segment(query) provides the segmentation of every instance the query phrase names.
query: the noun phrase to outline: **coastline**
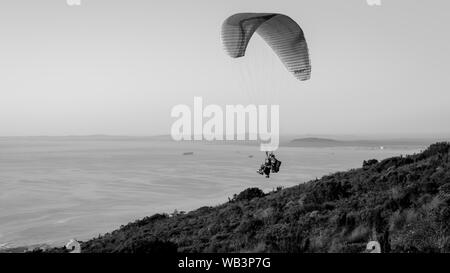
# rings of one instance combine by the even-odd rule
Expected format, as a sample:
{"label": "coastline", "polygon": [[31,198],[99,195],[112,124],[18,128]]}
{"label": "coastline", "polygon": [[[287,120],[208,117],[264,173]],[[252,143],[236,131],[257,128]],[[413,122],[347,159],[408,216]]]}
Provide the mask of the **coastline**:
{"label": "coastline", "polygon": [[[437,143],[419,154],[390,158],[380,161],[364,161],[362,168],[336,173],[299,185],[266,193],[256,188],[250,188],[233,197],[229,202],[213,207],[203,207],[186,213],[158,214],[127,224],[116,230],[81,243],[84,252],[119,252],[146,253],[151,252],[157,242],[159,247],[169,244],[168,250],[173,250],[173,244],[178,252],[335,252],[360,252],[369,238],[381,241],[385,252],[430,252],[449,251],[450,239],[447,228],[450,197],[450,166],[449,159],[450,143]],[[64,252],[63,248],[49,248],[43,252]],[[444,240],[444,244],[438,245],[438,240]],[[415,233],[423,236],[411,237]],[[443,234],[438,238],[436,234]]]}

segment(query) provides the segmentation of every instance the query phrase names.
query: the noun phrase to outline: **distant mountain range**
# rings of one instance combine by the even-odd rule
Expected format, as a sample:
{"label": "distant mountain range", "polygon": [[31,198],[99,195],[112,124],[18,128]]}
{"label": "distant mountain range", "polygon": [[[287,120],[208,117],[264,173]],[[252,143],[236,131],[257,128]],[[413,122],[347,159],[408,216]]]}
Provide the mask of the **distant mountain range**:
{"label": "distant mountain range", "polygon": [[[293,135],[280,135],[280,146],[285,147],[308,147],[315,148],[338,147],[361,147],[378,149],[389,148],[396,148],[416,146],[424,148],[436,142],[449,141],[450,137],[446,138],[400,138],[360,139],[350,139],[337,136],[336,138],[326,137],[301,137]],[[0,140],[5,141],[13,140],[30,141],[38,140],[77,141],[150,141],[175,142],[170,135],[141,136],[99,135],[69,135],[67,136],[28,136],[6,137],[0,137]],[[259,140],[235,140],[238,138],[235,135],[234,140],[217,140],[211,141],[203,140],[199,141],[195,140],[191,140],[192,142],[219,145],[261,145]],[[248,139],[248,134],[243,137]]]}
{"label": "distant mountain range", "polygon": [[416,139],[412,139],[372,140],[338,140],[326,138],[321,138],[309,137],[307,138],[300,138],[294,139],[287,143],[285,143],[285,146],[296,147],[369,147],[380,148],[396,146],[427,146],[433,141],[429,140]]}

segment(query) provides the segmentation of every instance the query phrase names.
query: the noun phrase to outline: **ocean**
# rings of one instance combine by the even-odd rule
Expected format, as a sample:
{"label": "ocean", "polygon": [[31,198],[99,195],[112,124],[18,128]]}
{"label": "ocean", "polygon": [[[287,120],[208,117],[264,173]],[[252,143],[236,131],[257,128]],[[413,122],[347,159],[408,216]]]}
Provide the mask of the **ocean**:
{"label": "ocean", "polygon": [[282,162],[281,171],[268,179],[255,172],[264,160],[264,155],[256,146],[207,144],[191,142],[176,142],[134,137],[94,137],[32,137],[0,138],[0,248],[6,248],[39,244],[60,246],[71,239],[84,240],[109,232],[129,222],[157,213],[192,210],[204,206],[212,206],[227,202],[228,198],[249,187],[257,187],[269,191],[279,186],[290,187],[335,172],[361,167],[362,161],[373,158],[380,159],[419,152],[424,146],[407,146],[399,148],[340,147],[316,148],[282,147],[275,153]]}

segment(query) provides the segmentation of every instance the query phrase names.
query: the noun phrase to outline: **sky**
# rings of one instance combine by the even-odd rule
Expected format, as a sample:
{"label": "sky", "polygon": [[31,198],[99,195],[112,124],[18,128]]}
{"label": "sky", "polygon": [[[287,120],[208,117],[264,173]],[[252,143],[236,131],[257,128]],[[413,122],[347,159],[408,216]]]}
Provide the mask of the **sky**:
{"label": "sky", "polygon": [[[297,0],[293,1],[241,0],[176,0],[81,0],[81,6],[68,6],[65,0],[1,0],[0,5],[0,136],[59,135],[147,135],[168,134],[175,119],[170,116],[171,110],[177,104],[193,105],[194,96],[201,96],[206,104],[276,103],[280,105],[281,134],[320,134],[395,135],[450,134],[449,43],[449,1],[383,0],[381,6],[369,6],[365,0]],[[309,48],[312,66],[312,79],[302,83],[290,75],[263,40],[253,36],[245,57],[237,60],[231,59],[223,52],[220,37],[221,24],[228,16],[239,12],[273,12],[287,14],[303,28]]]}

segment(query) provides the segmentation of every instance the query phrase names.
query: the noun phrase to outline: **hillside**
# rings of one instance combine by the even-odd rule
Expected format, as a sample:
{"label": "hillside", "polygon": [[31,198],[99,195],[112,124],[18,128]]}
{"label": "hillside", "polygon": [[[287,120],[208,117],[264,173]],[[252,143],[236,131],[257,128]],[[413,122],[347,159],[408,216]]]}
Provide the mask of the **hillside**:
{"label": "hillside", "polygon": [[[450,143],[439,143],[431,146],[422,153],[410,156],[389,158],[380,162],[373,160],[365,161],[362,168],[332,174],[310,182],[264,194],[260,189],[248,189],[235,196],[230,202],[214,207],[203,207],[185,214],[157,214],[126,225],[117,230],[82,243],[82,252],[144,252],[163,251],[196,252],[362,252],[368,240],[378,240],[381,244],[384,252],[450,252],[450,164],[449,159]],[[49,252],[65,251],[62,249],[53,249]]]}

